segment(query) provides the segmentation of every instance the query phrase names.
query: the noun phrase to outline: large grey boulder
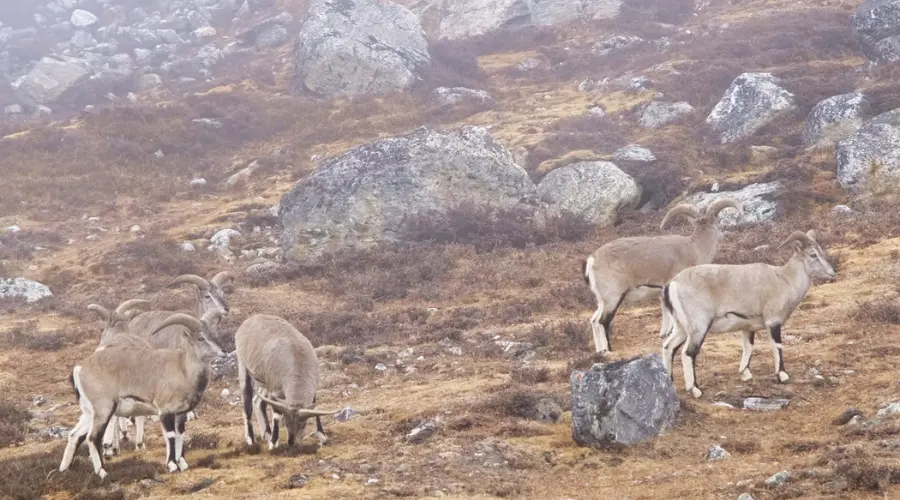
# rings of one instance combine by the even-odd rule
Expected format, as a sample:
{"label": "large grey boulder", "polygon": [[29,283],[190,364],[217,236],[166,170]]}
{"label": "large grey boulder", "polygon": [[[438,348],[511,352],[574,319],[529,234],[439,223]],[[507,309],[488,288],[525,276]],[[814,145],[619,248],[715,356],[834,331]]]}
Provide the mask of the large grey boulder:
{"label": "large grey boulder", "polygon": [[602,227],[614,224],[618,209],[636,204],[640,198],[641,190],[632,177],[621,170],[613,163],[605,161],[584,161],[556,169],[548,173],[539,184],[538,188],[542,201],[548,204],[551,213],[579,216]]}
{"label": "large grey boulder", "polygon": [[50,289],[45,285],[34,281],[21,278],[10,279],[8,278],[0,278],[0,299],[4,299],[23,300],[28,303],[32,303],[52,296]]}
{"label": "large grey boulder", "polygon": [[298,94],[308,93],[323,96],[373,94],[405,89],[417,81],[419,72],[431,63],[424,32],[416,16],[409,9],[389,1],[361,0],[314,0],[304,21],[294,49],[294,71],[293,91]]}
{"label": "large grey boulder", "polygon": [[77,90],[78,87],[86,82],[91,78],[93,71],[89,63],[82,59],[63,56],[57,57],[44,57],[26,74],[20,77],[11,85],[18,98],[25,104],[32,107],[56,102],[64,99]]}
{"label": "large grey boulder", "polygon": [[662,127],[671,123],[686,115],[692,113],[695,109],[688,103],[683,101],[674,103],[657,101],[652,101],[642,108],[639,118],[640,123],[643,127],[652,129]]}
{"label": "large grey boulder", "polygon": [[431,93],[431,98],[434,103],[440,107],[448,107],[464,103],[487,107],[495,106],[496,102],[492,96],[486,91],[461,87],[437,87]]}
{"label": "large grey boulder", "polygon": [[779,206],[774,197],[782,187],[779,181],[772,182],[751,184],[739,190],[731,191],[722,191],[711,193],[696,193],[686,198],[685,202],[693,204],[704,211],[713,201],[722,198],[730,198],[739,201],[743,204],[744,216],[740,218],[735,210],[729,210],[721,212],[719,218],[720,227],[729,228],[741,224],[756,224],[772,219],[776,214]]}
{"label": "large grey boulder", "polygon": [[845,139],[858,130],[869,113],[870,105],[865,95],[859,92],[848,93],[830,97],[815,105],[806,118],[806,124],[803,128],[803,144],[809,149],[825,148],[832,147],[836,143]]}
{"label": "large grey boulder", "polygon": [[573,371],[570,378],[572,391],[572,431],[575,442],[581,445],[603,447],[614,445],[632,445],[656,436],[675,425],[680,406],[675,387],[666,372],[660,354],[654,353],[642,357],[605,364],[596,364],[588,371]]}
{"label": "large grey boulder", "polygon": [[706,123],[712,133],[722,145],[751,136],[783,112],[795,107],[793,94],[780,86],[777,79],[769,73],[745,73],[736,77],[723,97],[716,105],[706,119]]}
{"label": "large grey boulder", "polygon": [[846,139],[838,143],[836,150],[837,173],[838,181],[844,189],[856,194],[869,194],[874,195],[900,192],[900,128],[900,108],[879,115],[868,121],[856,132]]}
{"label": "large grey boulder", "polygon": [[900,61],[900,0],[867,0],[860,5],[852,17],[852,22],[859,36],[863,51],[869,60],[875,63],[888,63]]}
{"label": "large grey boulder", "polygon": [[525,170],[514,162],[509,152],[494,141],[485,128],[469,127],[441,132],[422,127],[407,135],[382,139],[352,149],[339,156],[327,160],[281,199],[278,216],[282,230],[281,243],[286,255],[302,258],[313,257],[345,248],[366,248],[378,243],[402,241],[407,218],[418,215],[441,215],[461,206],[505,210],[520,210],[530,215],[538,213],[540,207],[537,190]]}
{"label": "large grey boulder", "polygon": [[543,26],[560,24],[580,19],[589,20],[611,19],[617,17],[624,0],[530,0],[532,21],[533,26]]}

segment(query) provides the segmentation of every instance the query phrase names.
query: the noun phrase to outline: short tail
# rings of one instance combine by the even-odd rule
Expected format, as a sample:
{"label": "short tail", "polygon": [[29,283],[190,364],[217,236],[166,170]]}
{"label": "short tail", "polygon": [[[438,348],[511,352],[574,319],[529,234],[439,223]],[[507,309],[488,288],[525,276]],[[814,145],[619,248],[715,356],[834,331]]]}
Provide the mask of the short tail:
{"label": "short tail", "polygon": [[673,307],[670,296],[670,284],[667,283],[663,290],[663,304],[667,312],[673,313]]}
{"label": "short tail", "polygon": [[590,275],[593,267],[594,261],[594,256],[590,256],[583,262],[582,269],[582,273],[586,284],[591,285]]}
{"label": "short tail", "polygon": [[71,383],[76,396],[76,402],[80,402],[80,392],[78,388],[78,384],[76,382],[76,378],[81,370],[81,366],[75,366],[69,378],[70,382]]}

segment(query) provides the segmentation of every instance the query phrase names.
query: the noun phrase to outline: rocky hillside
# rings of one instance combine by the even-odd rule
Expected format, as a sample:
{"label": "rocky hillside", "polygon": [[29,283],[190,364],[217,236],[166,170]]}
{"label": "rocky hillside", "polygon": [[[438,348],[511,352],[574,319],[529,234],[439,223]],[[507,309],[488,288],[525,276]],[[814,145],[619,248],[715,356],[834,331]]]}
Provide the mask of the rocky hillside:
{"label": "rocky hillside", "polygon": [[[900,191],[900,1],[672,0],[408,0],[44,0],[0,6],[0,155],[0,396],[0,497],[166,497],[198,493],[226,497],[384,498],[445,496],[463,498],[864,498],[898,491],[896,379],[900,226],[896,205]],[[244,447],[233,356],[214,366],[214,379],[188,429],[188,472],[165,474],[160,433],[148,426],[148,449],[111,459],[107,482],[89,478],[90,464],[82,448],[70,472],[56,473],[64,437],[79,415],[67,381],[70,368],[93,351],[102,325],[86,305],[113,307],[126,298],[145,297],[161,308],[191,310],[193,292],[165,287],[178,274],[209,276],[226,269],[236,275],[223,337],[228,347],[239,323],[257,311],[284,316],[316,344],[323,375],[318,406],[344,410],[324,423],[332,442],[270,452]],[[579,393],[607,382],[597,376],[571,380],[572,371],[659,351],[659,305],[653,301],[623,308],[617,317],[613,354],[594,356],[588,320],[596,306],[580,275],[584,256],[615,237],[657,234],[664,210],[684,200],[703,208],[724,195],[743,201],[745,215],[723,211],[720,262],[782,264],[789,252],[774,248],[794,230],[815,228],[839,274],[836,282],[815,285],[784,329],[785,362],[792,382],[778,385],[765,352],[751,362],[757,378],[743,382],[737,372],[741,335],[708,338],[698,361],[703,398],[686,397],[677,367],[675,388],[645,371],[658,361],[614,364],[614,371],[669,391],[656,408],[631,387],[616,387],[615,398],[641,409],[613,446],[581,447],[595,437],[573,414],[585,404]],[[667,429],[650,439],[646,419]]]}

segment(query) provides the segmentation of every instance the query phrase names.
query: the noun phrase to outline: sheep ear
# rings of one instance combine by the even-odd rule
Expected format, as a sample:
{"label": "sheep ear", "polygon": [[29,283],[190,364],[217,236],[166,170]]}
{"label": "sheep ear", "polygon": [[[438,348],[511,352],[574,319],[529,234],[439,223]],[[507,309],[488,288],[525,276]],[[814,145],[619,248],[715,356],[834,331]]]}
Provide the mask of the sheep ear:
{"label": "sheep ear", "polygon": [[811,229],[806,233],[808,237],[814,241],[817,241],[817,232],[813,229]]}

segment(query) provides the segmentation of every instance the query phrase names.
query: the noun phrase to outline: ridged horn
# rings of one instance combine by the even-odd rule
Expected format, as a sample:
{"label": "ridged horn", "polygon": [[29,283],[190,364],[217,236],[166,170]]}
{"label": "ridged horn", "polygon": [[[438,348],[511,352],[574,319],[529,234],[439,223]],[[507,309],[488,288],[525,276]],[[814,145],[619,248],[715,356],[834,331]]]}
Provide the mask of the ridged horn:
{"label": "ridged horn", "polygon": [[193,332],[196,333],[201,332],[203,325],[201,321],[194,317],[184,313],[175,313],[168,317],[154,329],[151,335],[153,335],[170,326],[177,325],[185,326]]}
{"label": "ridged horn", "polygon": [[119,305],[115,310],[115,314],[125,316],[132,309],[136,307],[146,307],[150,305],[150,301],[142,299],[129,299]]}
{"label": "ridged horn", "polygon": [[178,285],[185,284],[192,284],[198,287],[200,290],[205,291],[209,289],[210,285],[205,279],[197,275],[191,274],[185,274],[175,278],[174,280],[167,285],[167,288],[171,288]]}
{"label": "ridged horn", "polygon": [[211,283],[212,283],[219,287],[223,287],[227,284],[233,281],[235,278],[234,274],[228,271],[223,271],[218,273],[211,279]]}
{"label": "ridged horn", "polygon": [[97,304],[91,304],[87,305],[87,309],[94,312],[100,316],[104,321],[108,321],[110,317],[110,312],[104,307]]}
{"label": "ridged horn", "polygon": [[273,399],[264,396],[258,392],[256,392],[256,396],[267,403],[279,407],[291,409],[300,418],[308,418],[316,416],[327,416],[336,414],[339,411],[325,410],[320,410],[303,408],[297,409],[285,401]]}
{"label": "ridged horn", "polygon": [[790,234],[787,239],[776,248],[776,250],[784,247],[793,242],[797,241],[801,242],[805,246],[812,245],[816,242],[806,234],[801,231],[795,231]]}
{"label": "ridged horn", "polygon": [[697,208],[690,204],[679,204],[668,211],[662,220],[660,225],[660,229],[664,229],[667,224],[679,216],[683,215],[692,218],[690,219],[695,219],[699,218],[701,214]]}
{"label": "ridged horn", "polygon": [[705,216],[709,221],[715,220],[719,213],[726,208],[734,208],[739,212],[740,216],[744,216],[743,206],[741,202],[730,198],[721,198],[712,202],[707,208],[705,212]]}

